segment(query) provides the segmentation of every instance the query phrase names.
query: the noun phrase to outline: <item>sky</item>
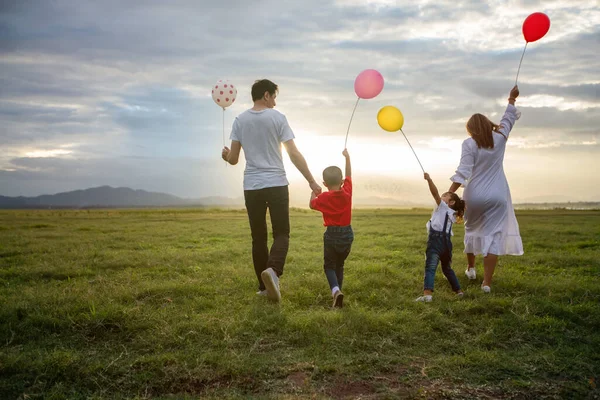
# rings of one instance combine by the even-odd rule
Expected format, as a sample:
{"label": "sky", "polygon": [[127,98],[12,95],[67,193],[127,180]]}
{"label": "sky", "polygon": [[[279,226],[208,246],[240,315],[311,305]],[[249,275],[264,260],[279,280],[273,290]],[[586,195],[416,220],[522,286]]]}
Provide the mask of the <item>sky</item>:
{"label": "sky", "polygon": [[[514,202],[600,201],[600,100],[600,7],[597,0],[392,1],[388,0],[259,0],[252,2],[233,0],[112,1],[56,0],[50,1],[2,0],[0,10],[0,196],[36,196],[105,185],[168,193],[189,199],[213,196],[242,197],[243,162],[229,167],[219,157],[235,116],[252,106],[250,88],[256,79],[268,78],[279,85],[277,109],[285,114],[314,176],[319,180],[324,167],[343,164],[344,139],[356,97],[353,80],[364,69],[377,69],[384,77],[385,87],[377,98],[359,101],[349,133],[348,149],[352,157],[356,199],[384,198],[407,203],[427,203],[432,201],[420,167],[401,133],[384,132],[376,123],[377,110],[386,105],[398,106],[405,118],[403,129],[423,165],[442,192],[446,190],[460,159],[461,142],[468,137],[464,125],[472,113],[482,113],[500,122],[525,43],[521,29],[524,19],[533,12],[545,12],[551,20],[551,29],[542,40],[528,44],[519,76],[520,96],[516,104],[522,114],[510,136],[504,164]],[[224,112],[212,101],[211,88],[220,79],[228,79],[238,87],[237,101]],[[309,187],[284,153],[293,203],[308,201]]]}

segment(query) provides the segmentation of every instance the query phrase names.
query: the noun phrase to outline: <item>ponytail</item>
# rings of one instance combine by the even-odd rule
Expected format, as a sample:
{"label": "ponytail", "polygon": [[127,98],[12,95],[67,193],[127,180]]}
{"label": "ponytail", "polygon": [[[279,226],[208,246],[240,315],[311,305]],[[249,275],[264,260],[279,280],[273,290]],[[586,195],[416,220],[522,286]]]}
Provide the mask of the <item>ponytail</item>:
{"label": "ponytail", "polygon": [[460,199],[460,197],[455,193],[451,193],[452,201],[453,199],[454,203],[451,208],[455,211],[456,221],[459,224],[463,222],[464,210],[465,212],[466,205],[464,200]]}

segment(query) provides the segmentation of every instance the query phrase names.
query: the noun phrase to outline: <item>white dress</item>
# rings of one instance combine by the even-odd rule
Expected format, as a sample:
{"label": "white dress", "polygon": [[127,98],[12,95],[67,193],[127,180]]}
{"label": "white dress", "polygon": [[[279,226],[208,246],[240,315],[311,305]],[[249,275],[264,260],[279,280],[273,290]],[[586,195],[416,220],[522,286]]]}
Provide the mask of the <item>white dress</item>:
{"label": "white dress", "polygon": [[455,175],[450,178],[452,182],[461,183],[464,187],[464,199],[466,204],[465,215],[465,235],[464,239],[465,253],[481,254],[485,256],[489,253],[497,255],[523,255],[523,247],[507,181],[503,168],[503,161],[506,148],[506,143],[513,125],[521,115],[513,105],[509,104],[500,123],[500,133],[493,132],[494,148],[490,149],[478,148],[477,143],[470,137],[463,142],[460,164]]}

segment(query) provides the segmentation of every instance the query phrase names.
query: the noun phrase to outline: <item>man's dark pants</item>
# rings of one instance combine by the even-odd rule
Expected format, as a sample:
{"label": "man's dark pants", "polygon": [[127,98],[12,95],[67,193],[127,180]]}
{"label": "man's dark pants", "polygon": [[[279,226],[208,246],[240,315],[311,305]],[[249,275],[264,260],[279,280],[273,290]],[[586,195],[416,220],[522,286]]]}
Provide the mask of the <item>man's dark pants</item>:
{"label": "man's dark pants", "polygon": [[[288,186],[280,186],[261,189],[244,191],[246,209],[248,214],[252,238],[252,254],[255,272],[259,283],[259,290],[266,290],[261,278],[261,272],[268,268],[272,268],[280,277],[283,273],[286,257],[288,252],[290,231],[289,212],[289,197]],[[267,207],[270,215],[273,232],[273,243],[269,252],[267,241],[268,236],[266,218]]]}

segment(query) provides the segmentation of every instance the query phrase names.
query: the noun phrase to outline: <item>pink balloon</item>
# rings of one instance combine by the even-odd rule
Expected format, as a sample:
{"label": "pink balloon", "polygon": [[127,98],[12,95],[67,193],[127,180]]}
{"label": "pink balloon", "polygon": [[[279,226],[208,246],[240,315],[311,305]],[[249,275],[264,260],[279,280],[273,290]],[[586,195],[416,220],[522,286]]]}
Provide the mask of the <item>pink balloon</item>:
{"label": "pink balloon", "polygon": [[366,99],[370,99],[376,97],[383,90],[384,84],[384,80],[382,75],[377,71],[372,69],[368,69],[361,72],[357,77],[355,81],[354,86],[355,92],[359,98]]}

